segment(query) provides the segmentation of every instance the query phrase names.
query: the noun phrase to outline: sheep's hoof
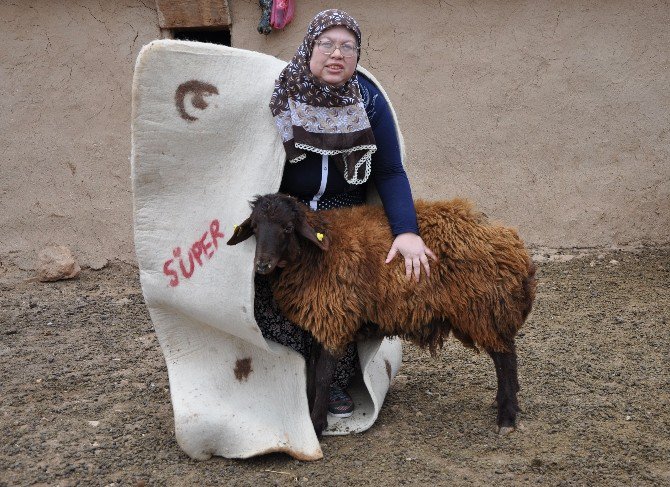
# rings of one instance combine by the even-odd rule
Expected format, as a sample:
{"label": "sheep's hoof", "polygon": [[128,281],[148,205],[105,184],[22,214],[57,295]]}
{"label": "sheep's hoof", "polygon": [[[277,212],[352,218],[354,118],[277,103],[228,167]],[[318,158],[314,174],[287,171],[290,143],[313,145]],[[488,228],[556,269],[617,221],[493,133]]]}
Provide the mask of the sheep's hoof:
{"label": "sheep's hoof", "polygon": [[505,426],[503,427],[498,427],[497,431],[498,435],[503,436],[505,436],[517,429],[513,426]]}
{"label": "sheep's hoof", "polygon": [[313,419],[312,422],[317,438],[321,439],[323,431],[327,428],[328,425],[327,420],[322,420],[318,419],[318,420]]}

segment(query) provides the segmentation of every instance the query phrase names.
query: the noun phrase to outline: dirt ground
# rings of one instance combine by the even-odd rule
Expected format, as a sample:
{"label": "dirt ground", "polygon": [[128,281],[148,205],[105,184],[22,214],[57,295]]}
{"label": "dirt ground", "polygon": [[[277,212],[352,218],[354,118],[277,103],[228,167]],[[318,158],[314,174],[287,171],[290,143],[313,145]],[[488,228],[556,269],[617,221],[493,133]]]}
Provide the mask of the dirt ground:
{"label": "dirt ground", "polygon": [[439,359],[433,359],[413,346],[406,346],[402,367],[375,426],[363,434],[341,437],[326,437],[323,441],[324,461],[300,462],[280,453],[247,460],[212,459],[201,463],[188,458],[175,442],[166,368],[142,296],[135,267],[115,263],[100,271],[85,270],[77,280],[47,284],[31,281],[23,270],[0,268],[0,485],[257,485],[607,485],[670,485],[670,248],[648,248],[635,251],[590,251],[568,261],[578,251],[564,251],[549,258],[538,253],[540,282],[535,308],[518,339],[523,430],[501,438],[494,433],[495,411],[491,408],[496,378],[491,360],[452,341]]}

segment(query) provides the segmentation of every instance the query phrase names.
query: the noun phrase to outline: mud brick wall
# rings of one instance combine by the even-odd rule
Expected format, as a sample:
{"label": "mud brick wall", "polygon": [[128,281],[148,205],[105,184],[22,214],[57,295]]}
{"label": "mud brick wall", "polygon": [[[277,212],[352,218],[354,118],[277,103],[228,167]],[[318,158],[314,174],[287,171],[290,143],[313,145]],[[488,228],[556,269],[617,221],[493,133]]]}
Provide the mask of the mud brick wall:
{"label": "mud brick wall", "polygon": [[[412,2],[343,0],[337,5],[357,17],[363,30],[362,63],[382,82],[397,110],[407,147],[409,172],[416,198],[470,197],[492,218],[517,226],[529,245],[557,247],[659,244],[670,242],[670,68],[670,4],[660,1],[533,2],[455,1]],[[49,242],[69,245],[83,265],[98,265],[109,258],[133,262],[132,209],[129,175],[131,81],[134,61],[141,46],[160,35],[155,3],[149,0],[119,2],[30,0],[0,4],[0,109],[0,166],[0,260],[31,268],[37,251]],[[263,37],[255,31],[261,13],[256,1],[229,0],[233,45],[290,59],[312,16],[331,2],[298,0],[295,20],[282,31]]]}

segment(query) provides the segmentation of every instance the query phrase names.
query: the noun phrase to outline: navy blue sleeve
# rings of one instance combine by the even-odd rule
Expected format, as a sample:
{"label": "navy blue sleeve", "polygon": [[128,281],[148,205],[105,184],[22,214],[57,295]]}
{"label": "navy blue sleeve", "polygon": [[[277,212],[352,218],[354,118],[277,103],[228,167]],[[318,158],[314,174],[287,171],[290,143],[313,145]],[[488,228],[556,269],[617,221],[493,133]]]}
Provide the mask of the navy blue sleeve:
{"label": "navy blue sleeve", "polygon": [[376,141],[377,150],[372,157],[371,178],[375,185],[380,196],[394,236],[407,232],[418,234],[418,228],[417,219],[409,182],[401,161],[400,146],[390,108],[382,93],[370,82],[359,74],[358,79],[365,106]]}

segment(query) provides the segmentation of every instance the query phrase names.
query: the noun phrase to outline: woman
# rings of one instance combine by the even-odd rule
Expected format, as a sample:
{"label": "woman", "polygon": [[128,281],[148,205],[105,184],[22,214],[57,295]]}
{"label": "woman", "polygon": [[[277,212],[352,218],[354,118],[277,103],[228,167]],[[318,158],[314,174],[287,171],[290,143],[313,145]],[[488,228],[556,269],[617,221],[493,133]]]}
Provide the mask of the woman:
{"label": "woman", "polygon": [[[270,107],[285,147],[287,156],[280,192],[295,196],[315,211],[365,203],[366,182],[373,181],[378,191],[395,238],[386,259],[388,265],[399,252],[404,258],[407,280],[413,276],[419,282],[422,265],[429,276],[428,256],[436,258],[420,239],[409,183],[401,162],[400,147],[391,111],[383,95],[376,86],[355,71],[360,55],[361,34],[357,22],[343,11],[332,9],[318,13],[311,23],[303,42],[295,55],[276,81]],[[307,357],[312,337],[282,316],[273,300],[267,281],[261,276],[256,277],[255,316],[264,336],[294,349]],[[345,391],[355,370],[356,349],[354,344],[339,361],[334,383],[331,387],[329,413],[339,417],[349,417],[353,411],[353,401]]]}

